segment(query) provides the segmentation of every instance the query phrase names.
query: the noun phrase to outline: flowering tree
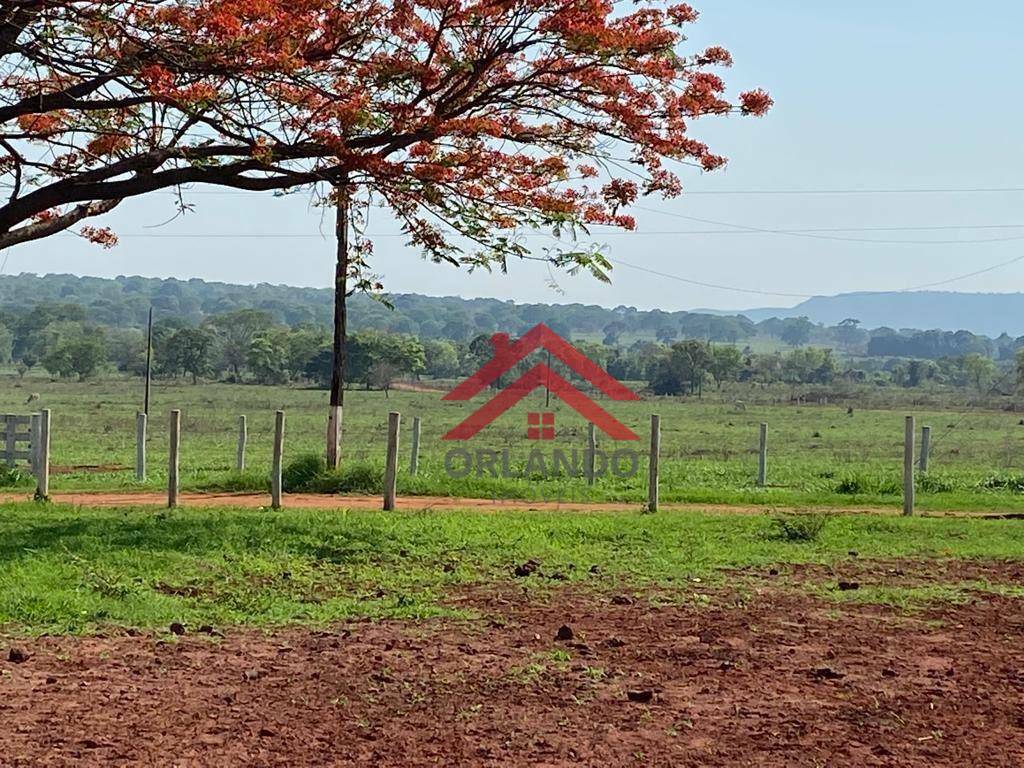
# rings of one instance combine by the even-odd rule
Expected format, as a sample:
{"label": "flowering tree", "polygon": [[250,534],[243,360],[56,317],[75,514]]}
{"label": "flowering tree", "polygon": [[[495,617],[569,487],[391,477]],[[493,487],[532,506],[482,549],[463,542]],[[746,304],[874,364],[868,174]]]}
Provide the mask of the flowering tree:
{"label": "flowering tree", "polygon": [[[317,3],[315,8],[285,13],[283,3],[188,0],[14,0],[0,5],[0,185],[6,197],[0,205],[0,248],[56,234],[110,211],[125,198],[184,184],[205,183],[251,190],[279,189],[320,180],[332,164],[328,147],[303,142],[298,134],[284,130],[281,111],[271,103],[271,89],[300,59],[308,64],[319,57],[340,64],[360,29],[342,4]],[[117,242],[113,232],[86,224],[79,233],[108,247]],[[321,35],[305,39],[299,51],[290,51],[292,42],[319,30]]]}
{"label": "flowering tree", "polygon": [[[726,161],[690,133],[691,122],[706,115],[763,115],[772,103],[765,91],[747,91],[730,100],[717,70],[732,63],[723,47],[684,54],[682,28],[698,18],[691,6],[590,0],[128,0],[18,0],[4,4],[0,37],[0,180],[9,192],[0,210],[0,247],[50,235],[108,211],[126,197],[197,182],[258,191],[328,183],[338,212],[335,343],[336,361],[331,406],[342,403],[346,293],[371,286],[366,271],[371,248],[359,225],[367,204],[388,207],[414,246],[434,262],[505,270],[511,258],[538,258],[606,280],[610,266],[599,252],[571,245],[532,255],[515,233],[526,227],[573,235],[594,224],[634,228],[627,208],[642,195],[676,196],[682,187],[672,162],[714,171]],[[87,223],[82,234],[109,246],[116,236]]]}

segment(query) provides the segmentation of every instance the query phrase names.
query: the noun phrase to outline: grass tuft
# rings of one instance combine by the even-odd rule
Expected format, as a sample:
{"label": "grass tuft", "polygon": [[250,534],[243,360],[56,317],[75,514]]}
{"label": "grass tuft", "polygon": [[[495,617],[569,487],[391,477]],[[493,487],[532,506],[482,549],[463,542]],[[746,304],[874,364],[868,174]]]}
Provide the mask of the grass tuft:
{"label": "grass tuft", "polygon": [[32,480],[30,476],[24,473],[19,469],[0,465],[0,488],[10,488],[28,486],[32,485]]}
{"label": "grass tuft", "polygon": [[772,517],[773,535],[777,540],[800,543],[813,542],[818,540],[828,521],[826,515],[814,514],[800,514],[798,515],[776,515]]}

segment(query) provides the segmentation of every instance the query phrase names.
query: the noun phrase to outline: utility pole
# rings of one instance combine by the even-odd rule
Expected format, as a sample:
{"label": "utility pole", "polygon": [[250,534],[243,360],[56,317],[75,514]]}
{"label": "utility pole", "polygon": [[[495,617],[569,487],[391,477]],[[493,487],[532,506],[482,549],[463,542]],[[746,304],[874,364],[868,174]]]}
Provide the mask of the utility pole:
{"label": "utility pole", "polygon": [[546,385],[545,408],[546,409],[550,407],[550,396],[551,354],[550,349],[547,352],[547,362]]}
{"label": "utility pole", "polygon": [[145,377],[144,407],[143,412],[148,419],[150,407],[151,385],[152,347],[153,315],[153,309],[151,305],[148,315],[147,346]]}

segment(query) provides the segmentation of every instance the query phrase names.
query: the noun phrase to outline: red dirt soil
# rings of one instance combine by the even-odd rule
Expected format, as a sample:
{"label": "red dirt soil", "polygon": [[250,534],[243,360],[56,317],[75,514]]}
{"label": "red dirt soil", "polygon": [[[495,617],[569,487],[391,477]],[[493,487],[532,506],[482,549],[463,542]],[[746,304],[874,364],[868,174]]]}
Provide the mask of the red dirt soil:
{"label": "red dirt soil", "polygon": [[[397,498],[397,509],[409,511],[445,510],[510,511],[616,512],[640,509],[642,505],[638,502],[572,502],[428,496],[406,496]],[[872,507],[868,506],[799,508],[773,506],[691,503],[663,503],[660,508],[664,511],[694,511],[739,514],[762,514],[770,508],[773,512],[802,512],[815,511],[853,514],[898,515],[899,507]],[[152,506],[167,507],[167,494],[151,492],[81,492],[52,493],[51,498],[54,502],[90,507]],[[283,507],[292,509],[351,510],[381,510],[383,501],[379,495],[338,495],[295,493],[283,495]],[[180,507],[230,507],[253,508],[270,507],[270,494],[252,493],[181,493],[178,498]],[[992,512],[930,511],[919,516],[1000,516]],[[30,494],[2,493],[0,503],[31,500]]]}
{"label": "red dirt soil", "polygon": [[[229,629],[223,639],[190,633],[171,642],[152,637],[52,638],[16,642],[28,658],[19,664],[0,660],[0,765],[11,766],[185,765],[190,766],[460,765],[481,766],[737,766],[1020,766],[1024,760],[1024,614],[1018,601],[986,597],[905,616],[887,609],[819,603],[794,589],[801,578],[744,573],[747,601],[714,594],[712,607],[600,595],[566,588],[545,595],[528,593],[530,582],[468,592],[452,602],[481,613],[482,619],[348,624],[326,632],[292,629],[269,634]],[[1007,575],[995,566],[982,571],[995,583]],[[573,639],[555,640],[562,625],[572,628]]]}

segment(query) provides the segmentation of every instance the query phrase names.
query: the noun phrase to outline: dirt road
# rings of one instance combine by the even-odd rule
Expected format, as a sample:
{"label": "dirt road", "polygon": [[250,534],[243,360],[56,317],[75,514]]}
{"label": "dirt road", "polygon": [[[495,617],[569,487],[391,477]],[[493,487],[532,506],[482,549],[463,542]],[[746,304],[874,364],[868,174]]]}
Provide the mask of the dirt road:
{"label": "dirt road", "polygon": [[[410,511],[439,510],[525,511],[614,512],[641,508],[642,504],[623,502],[571,502],[445,497],[405,496],[397,500],[397,509]],[[107,507],[114,506],[166,506],[167,494],[147,492],[138,493],[74,492],[52,494],[53,502],[85,506]],[[382,505],[381,496],[307,494],[286,494],[283,500],[284,507],[299,509],[341,509],[380,510]],[[200,507],[236,507],[251,508],[270,507],[270,494],[250,493],[183,493],[179,495],[179,506]],[[741,514],[759,514],[769,509],[768,505],[756,506],[687,503],[683,504],[663,504],[662,509],[669,511],[714,511]],[[828,508],[828,511],[870,514],[896,514],[897,508],[865,507]],[[2,494],[1,501],[20,501],[30,499],[28,495]],[[776,511],[788,511],[775,507],[770,507]]]}
{"label": "dirt road", "polygon": [[[485,512],[518,511],[613,512],[642,509],[640,502],[570,502],[448,497],[404,496],[397,499],[397,509],[409,511],[449,510],[475,510]],[[770,505],[736,505],[693,503],[663,503],[660,508],[665,511],[687,511],[735,514],[762,514],[768,512],[823,512],[853,514],[900,515],[899,507],[852,506],[840,507],[830,506],[793,508]],[[51,497],[54,502],[83,506],[105,507],[136,506],[165,507],[167,502],[166,494],[150,492],[84,492],[56,493]],[[354,510],[381,510],[382,504],[381,496],[305,494],[285,494],[283,501],[284,507],[293,509]],[[179,493],[179,505],[185,507],[232,507],[253,508],[270,507],[270,494],[255,493]],[[1006,515],[992,511],[967,512],[930,510],[918,513],[922,516],[954,516],[999,517]],[[0,502],[23,501],[31,499],[29,494],[0,493]]]}

